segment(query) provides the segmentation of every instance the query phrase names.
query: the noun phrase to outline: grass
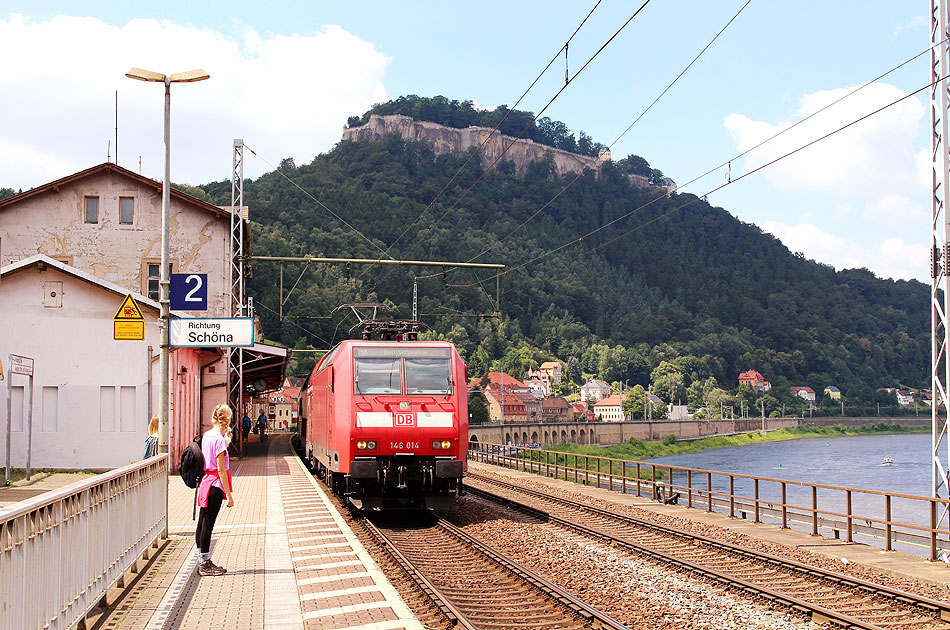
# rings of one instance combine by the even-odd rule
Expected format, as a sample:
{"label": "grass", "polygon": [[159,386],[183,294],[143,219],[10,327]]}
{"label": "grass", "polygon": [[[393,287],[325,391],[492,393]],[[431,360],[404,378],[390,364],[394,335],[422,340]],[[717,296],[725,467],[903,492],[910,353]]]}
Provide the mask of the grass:
{"label": "grass", "polygon": [[668,436],[662,441],[644,441],[633,438],[625,443],[605,447],[567,444],[550,447],[551,450],[563,453],[593,455],[631,461],[649,459],[665,456],[698,452],[703,450],[766,442],[816,437],[835,437],[857,435],[912,433],[930,432],[930,427],[905,427],[894,424],[879,423],[871,425],[849,426],[841,424],[825,427],[802,425],[796,427],[771,431],[765,434],[758,431],[732,436],[713,436],[696,440],[686,441],[677,440],[673,435]]}
{"label": "grass", "polygon": [[[597,458],[607,458],[621,461],[610,462],[609,469],[606,462],[600,461],[600,471],[605,474],[623,474],[630,478],[636,473],[630,469],[624,470],[623,462],[639,461],[670,455],[699,452],[708,449],[729,447],[757,443],[816,437],[836,437],[858,435],[921,433],[929,432],[931,427],[905,427],[894,424],[879,423],[870,425],[848,426],[841,424],[824,427],[805,425],[762,433],[758,431],[732,436],[715,436],[689,441],[680,441],[672,434],[660,441],[644,441],[633,438],[625,443],[605,447],[568,444],[542,448],[548,453],[521,451],[518,457],[545,464],[564,466],[594,471],[598,469]],[[645,478],[653,474],[649,469],[643,469],[640,476]],[[657,479],[665,479],[665,473],[661,469],[656,471]],[[565,473],[560,473],[560,477],[564,478]]]}

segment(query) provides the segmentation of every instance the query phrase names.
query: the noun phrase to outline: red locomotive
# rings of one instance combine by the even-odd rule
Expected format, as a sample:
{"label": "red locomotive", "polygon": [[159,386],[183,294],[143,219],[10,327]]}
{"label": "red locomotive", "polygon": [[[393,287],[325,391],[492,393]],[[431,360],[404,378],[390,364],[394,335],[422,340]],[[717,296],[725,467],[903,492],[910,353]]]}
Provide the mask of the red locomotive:
{"label": "red locomotive", "polygon": [[[466,467],[468,424],[466,367],[452,343],[437,341],[417,341],[416,332],[393,320],[364,329],[363,340],[345,340],[330,351],[316,366],[301,391],[299,431],[300,448],[306,462],[336,492],[360,509],[427,508],[441,509],[450,506],[462,491],[462,480]],[[374,332],[382,338],[379,342],[370,340]]]}

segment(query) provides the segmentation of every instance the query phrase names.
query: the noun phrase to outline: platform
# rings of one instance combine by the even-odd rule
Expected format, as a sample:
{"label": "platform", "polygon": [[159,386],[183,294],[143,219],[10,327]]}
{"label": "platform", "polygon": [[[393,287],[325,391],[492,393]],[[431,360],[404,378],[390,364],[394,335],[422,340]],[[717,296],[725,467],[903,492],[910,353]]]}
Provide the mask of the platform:
{"label": "platform", "polygon": [[291,450],[288,436],[272,436],[266,443],[258,442],[256,436],[245,447],[245,457],[231,459],[235,508],[222,507],[213,532],[211,559],[228,570],[224,576],[200,577],[196,572],[195,522],[192,518],[194,494],[176,475],[169,482],[169,538],[141,572],[98,619],[89,619],[88,627],[139,630],[210,627],[255,630],[284,630],[311,629],[422,630],[422,627],[343,520],[331,507],[327,497]]}

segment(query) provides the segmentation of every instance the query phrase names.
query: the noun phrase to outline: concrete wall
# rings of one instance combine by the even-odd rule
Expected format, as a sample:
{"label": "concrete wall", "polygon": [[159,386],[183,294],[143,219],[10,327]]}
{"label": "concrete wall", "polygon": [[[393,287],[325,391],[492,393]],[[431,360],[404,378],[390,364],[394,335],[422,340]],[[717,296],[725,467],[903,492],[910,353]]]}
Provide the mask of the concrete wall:
{"label": "concrete wall", "polygon": [[[763,427],[762,419],[746,419],[742,420],[626,422],[581,422],[544,424],[538,423],[499,424],[494,423],[469,426],[469,441],[499,444],[536,442],[542,444],[556,444],[563,441],[571,443],[608,445],[625,442],[632,438],[643,440],[661,440],[671,434],[676,435],[677,439],[692,439],[714,435],[724,435],[754,431]],[[765,427],[768,431],[798,426],[800,420],[796,418],[765,419]]]}
{"label": "concrete wall", "polygon": [[[104,170],[29,197],[0,209],[0,232],[3,236],[0,267],[42,253],[137,293],[146,294],[144,261],[159,262],[161,258],[161,189],[109,170]],[[204,317],[229,317],[230,272],[227,255],[230,249],[230,225],[227,218],[181,201],[173,196],[170,207],[170,262],[175,273],[208,273],[208,311],[200,313]],[[84,199],[87,195],[99,197],[99,223],[84,223]],[[134,216],[132,225],[119,224],[119,197],[132,197],[134,205]]]}

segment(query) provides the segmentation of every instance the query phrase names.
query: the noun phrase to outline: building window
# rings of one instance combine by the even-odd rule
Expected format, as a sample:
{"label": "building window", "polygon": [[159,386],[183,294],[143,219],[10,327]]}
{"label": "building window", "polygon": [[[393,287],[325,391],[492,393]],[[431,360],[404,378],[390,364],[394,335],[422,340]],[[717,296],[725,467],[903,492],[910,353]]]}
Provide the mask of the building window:
{"label": "building window", "polygon": [[133,223],[134,209],[134,201],[132,197],[120,197],[119,202],[120,218],[119,223],[130,225]]}
{"label": "building window", "polygon": [[98,223],[99,205],[99,197],[87,197],[84,198],[84,222],[87,223],[94,224]]}
{"label": "building window", "polygon": [[159,283],[160,279],[160,263],[147,263],[146,296],[153,300],[158,301],[160,297],[160,287]]}
{"label": "building window", "polygon": [[[160,301],[160,260],[143,260],[142,274],[143,294],[155,301]],[[169,279],[174,270],[174,263],[169,261]]]}

